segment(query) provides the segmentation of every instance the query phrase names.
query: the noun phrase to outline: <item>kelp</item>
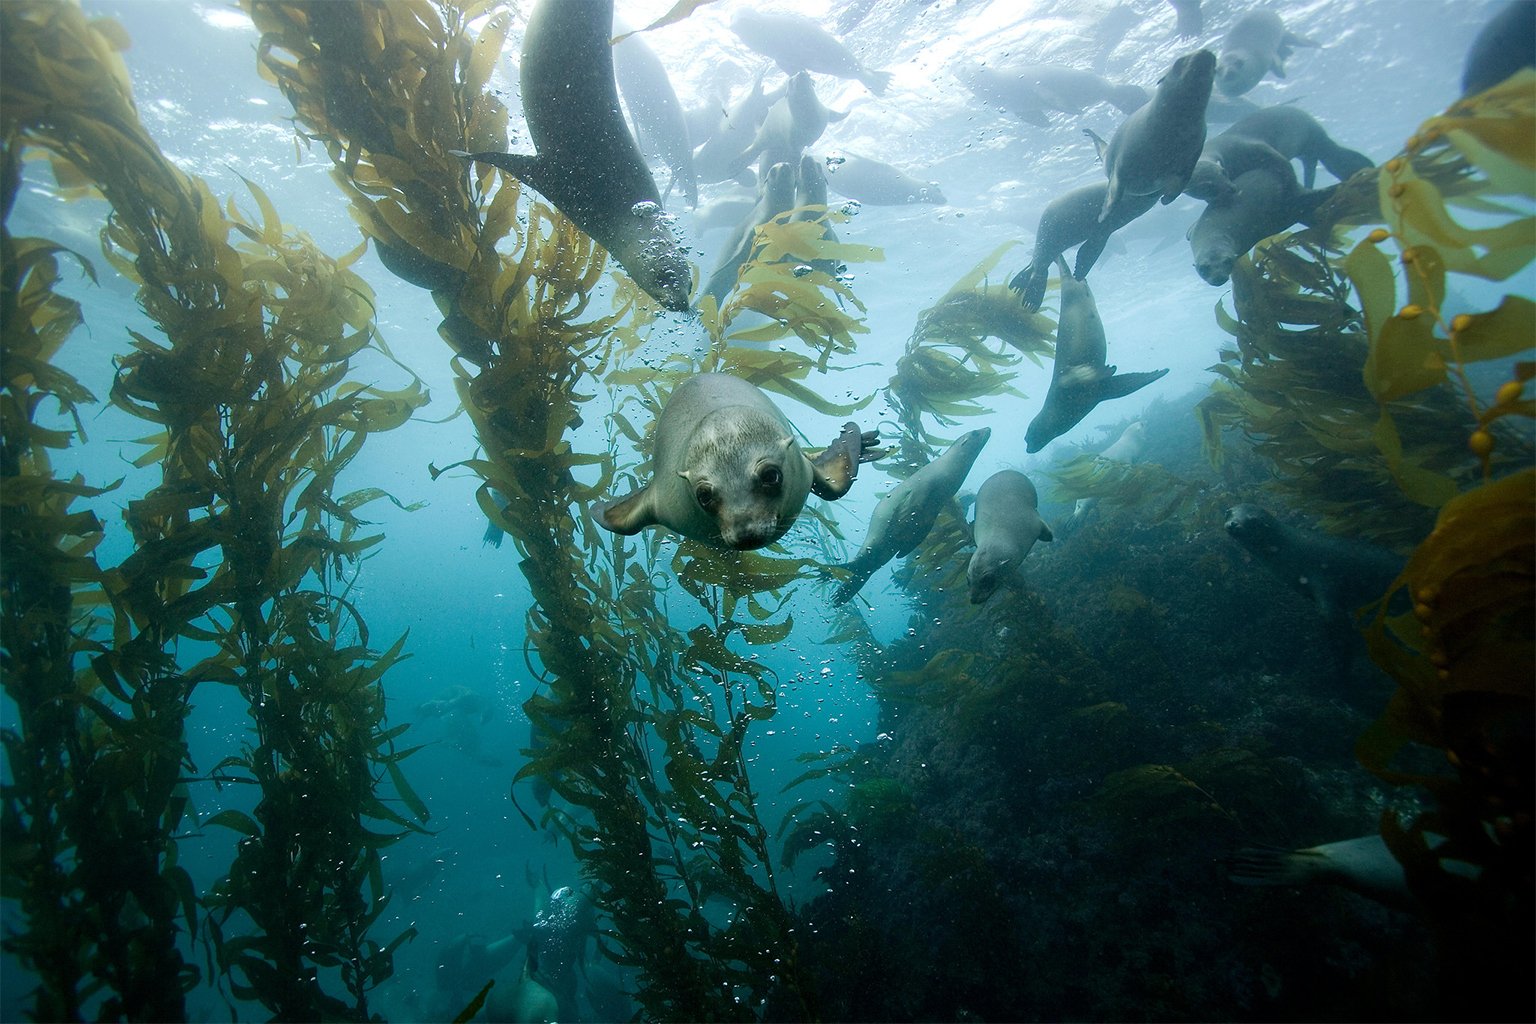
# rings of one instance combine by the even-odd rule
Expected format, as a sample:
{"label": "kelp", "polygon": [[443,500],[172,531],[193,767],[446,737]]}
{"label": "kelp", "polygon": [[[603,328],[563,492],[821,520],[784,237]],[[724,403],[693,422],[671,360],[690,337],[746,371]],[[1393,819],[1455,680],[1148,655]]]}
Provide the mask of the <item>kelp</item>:
{"label": "kelp", "polygon": [[1067,504],[1084,499],[1103,501],[1126,508],[1138,508],[1138,522],[1152,526],[1172,519],[1185,524],[1212,518],[1216,506],[1205,496],[1206,486],[1198,482],[1185,480],[1157,463],[1135,463],[1103,458],[1095,452],[1081,452],[1056,462],[1046,471],[1053,484],[1050,501]]}
{"label": "kelp", "polygon": [[[1014,242],[998,248],[962,278],[936,303],[921,312],[887,389],[904,434],[892,472],[905,478],[930,459],[934,446],[947,443],[924,427],[922,417],[928,414],[941,426],[954,426],[963,418],[990,412],[979,400],[1001,394],[1021,396],[1009,383],[1017,375],[1007,370],[1025,356],[1037,365],[1053,352],[1054,322],[1040,313],[1029,313],[1004,286],[985,283],[987,276]],[[995,338],[1007,347],[999,348],[987,343]]]}
{"label": "kelp", "polygon": [[[247,5],[263,34],[259,61],[290,99],[304,133],[327,149],[360,225],[396,273],[433,291],[455,350],[456,387],[484,454],[452,463],[480,477],[479,501],[488,518],[511,537],[534,599],[526,625],[538,690],[523,706],[545,744],[530,751],[516,778],[539,777],[561,799],[544,810],[543,824],[567,837],[610,924],[603,947],[614,961],[639,968],[637,999],[656,1018],[735,1019],[754,1017],[771,994],[800,1016],[815,1016],[814,997],[801,981],[787,914],[776,890],[744,752],[749,728],[775,714],[775,680],[737,645],[781,641],[792,622],[739,622],[738,607],[758,619],[779,613],[775,591],[803,575],[806,562],[754,556],[737,560],[684,545],[671,560],[653,531],[641,536],[633,554],[622,539],[596,529],[583,510],[599,496],[636,478],[639,467],[622,463],[619,438],[643,446],[645,434],[634,425],[655,418],[675,380],[701,369],[726,369],[800,398],[813,392],[798,381],[850,347],[858,326],[818,290],[822,282],[780,263],[753,270],[734,311],[760,304],[778,320],[742,345],[730,346],[726,318],[711,317],[713,346],[703,366],[682,357],[642,370],[625,362],[646,340],[636,321],[654,308],[625,277],[614,279],[611,314],[591,312],[607,255],[556,211],[492,167],[464,169],[453,149],[503,149],[505,114],[484,88],[507,32],[508,15],[484,4],[406,5],[252,2]],[[605,380],[611,432],[606,453],[579,454],[569,438]],[[673,580],[699,604],[705,620],[685,634],[670,624]],[[803,337],[816,357],[754,349],[763,337]],[[763,246],[803,252],[800,227],[767,232]],[[737,911],[722,925],[703,911],[715,895],[731,899]],[[501,127],[501,139],[465,145],[478,127]]]}
{"label": "kelp", "polygon": [[[136,465],[158,464],[162,481],[124,512],[135,552],[100,578],[114,616],[78,697],[99,721],[83,729],[112,760],[113,769],[69,797],[94,818],[74,856],[99,877],[92,895],[109,914],[148,919],[158,942],[108,953],[128,961],[118,977],[106,972],[126,1015],[159,1019],[180,1016],[180,992],[198,974],[175,953],[176,915],[197,932],[196,901],[171,837],[188,806],[184,775],[193,774],[182,732],[195,686],[212,682],[235,685],[250,705],[255,737],[213,770],[213,779],[254,784],[260,796],[252,815],[228,808],[206,820],[241,835],[229,874],[202,901],[213,949],[235,992],[291,1019],[368,1019],[367,991],[391,974],[390,953],[410,932],[381,947],[366,934],[387,903],[378,851],[393,838],[369,823],[416,827],[379,800],[377,780],[388,774],[403,800],[423,813],[399,769],[401,727],[386,729],[380,677],[399,658],[404,637],[382,656],[370,651],[366,626],[346,597],[358,558],[381,538],[364,535],[359,510],[386,494],[372,487],[337,495],[337,478],[371,432],[399,426],[427,397],[417,380],[395,393],[348,380],[351,357],[368,347],[389,355],[373,332],[371,291],[348,269],[284,226],[265,194],[248,182],[259,216],[248,219],[166,161],[137,120],[124,66],[113,50],[122,33],[88,22],[72,3],[5,7],[7,146],[20,142],[44,149],[63,183],[91,182],[114,208],[103,237],[107,260],[139,286],[139,302],[164,335],[163,342],[134,332],[111,389],[114,405],[159,427]],[[173,651],[185,639],[212,651],[191,667],[179,664]],[[322,976],[338,971],[347,999],[332,995]],[[150,987],[170,1003],[142,1004]],[[243,932],[227,934],[235,912]]]}
{"label": "kelp", "polygon": [[[1223,422],[1238,423],[1274,465],[1283,483],[1334,530],[1347,529],[1415,550],[1380,604],[1366,634],[1372,657],[1398,684],[1386,711],[1357,743],[1360,762],[1388,783],[1423,786],[1434,802],[1405,822],[1385,813],[1381,831],[1437,930],[1447,996],[1462,1013],[1502,1013],[1530,993],[1510,986],[1532,955],[1533,792],[1536,636],[1536,476],[1528,423],[1536,409],[1525,393],[1536,367],[1527,357],[1536,336],[1536,306],[1525,296],[1505,295],[1492,310],[1451,310],[1453,274],[1502,282],[1527,269],[1536,253],[1536,218],[1528,214],[1536,186],[1536,73],[1528,69],[1430,119],[1376,175],[1373,196],[1358,175],[1337,215],[1378,226],[1337,261],[1338,241],[1298,232],[1263,242],[1233,277],[1237,322],[1218,309],[1218,320],[1239,342],[1217,370],[1225,378],[1202,405],[1208,441],[1217,445]],[[1471,363],[1511,360],[1510,375],[1491,396],[1480,394],[1468,373]],[[1451,766],[1447,774],[1412,766],[1409,746],[1437,750]],[[1398,248],[1395,262],[1381,250],[1389,240]],[[1374,218],[1360,217],[1366,203],[1375,203]]]}
{"label": "kelp", "polygon": [[[1530,347],[1533,306],[1521,296],[1507,296],[1494,311],[1442,317],[1448,271],[1503,281],[1536,256],[1536,220],[1518,214],[1508,200],[1530,197],[1529,147],[1522,134],[1532,125],[1532,76],[1521,75],[1429,122],[1410,142],[1408,151],[1378,169],[1374,196],[1359,181],[1326,208],[1334,223],[1387,222],[1340,258],[1337,235],[1312,229],[1262,241],[1233,271],[1234,318],[1218,305],[1217,322],[1237,340],[1214,369],[1221,377],[1200,407],[1210,454],[1219,459],[1221,428],[1238,424],[1275,468],[1279,485],[1306,503],[1326,530],[1352,532],[1390,545],[1407,546],[1426,533],[1434,510],[1480,477],[1531,461],[1530,441],[1500,421],[1509,412],[1526,409],[1517,393],[1485,410],[1473,391],[1464,369],[1470,362],[1511,357]],[[1498,217],[1497,225],[1474,229],[1462,227],[1448,211],[1455,205]],[[1392,264],[1378,247],[1389,238],[1397,239],[1407,302],[1400,304]]]}

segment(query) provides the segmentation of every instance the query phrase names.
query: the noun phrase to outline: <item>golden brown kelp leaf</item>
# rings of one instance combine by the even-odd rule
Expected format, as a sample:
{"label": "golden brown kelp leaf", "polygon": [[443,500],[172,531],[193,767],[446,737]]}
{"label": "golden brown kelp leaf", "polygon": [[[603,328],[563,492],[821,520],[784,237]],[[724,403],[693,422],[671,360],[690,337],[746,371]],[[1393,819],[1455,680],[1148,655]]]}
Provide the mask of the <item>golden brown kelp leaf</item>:
{"label": "golden brown kelp leaf", "polygon": [[1441,509],[1434,529],[1416,550],[1389,595],[1404,589],[1413,600],[1413,612],[1391,617],[1379,610],[1368,634],[1372,656],[1398,681],[1400,689],[1361,751],[1368,768],[1387,775],[1391,753],[1404,741],[1447,747],[1444,702],[1451,695],[1470,691],[1532,699],[1532,618],[1536,606],[1536,471],[1527,470],[1456,496]]}

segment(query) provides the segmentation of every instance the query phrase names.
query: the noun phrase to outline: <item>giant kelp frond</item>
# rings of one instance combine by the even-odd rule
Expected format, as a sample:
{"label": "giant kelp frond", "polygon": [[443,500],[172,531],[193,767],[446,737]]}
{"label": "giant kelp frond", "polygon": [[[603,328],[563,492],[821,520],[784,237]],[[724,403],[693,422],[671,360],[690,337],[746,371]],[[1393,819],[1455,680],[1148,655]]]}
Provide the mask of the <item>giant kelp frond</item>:
{"label": "giant kelp frond", "polygon": [[[929,433],[921,417],[930,415],[940,424],[951,427],[964,418],[991,411],[978,400],[1001,394],[1020,395],[1009,383],[1017,375],[1006,368],[1019,364],[1021,354],[1040,366],[1041,357],[1052,354],[1055,323],[1040,313],[1028,313],[1004,286],[986,284],[985,278],[1012,243],[1001,246],[957,282],[937,303],[921,312],[887,389],[904,432],[894,471],[905,477],[928,460],[934,447],[947,442]],[[988,344],[993,339],[1003,341],[1005,348]]]}
{"label": "giant kelp frond", "polygon": [[1149,524],[1161,523],[1171,518],[1187,523],[1199,517],[1210,518],[1215,506],[1204,496],[1205,487],[1201,484],[1184,480],[1157,463],[1133,463],[1103,458],[1096,453],[1085,452],[1055,463],[1047,471],[1054,484],[1050,500],[1059,503],[1069,503],[1084,499],[1101,500],[1113,505],[1144,508],[1137,521]]}
{"label": "giant kelp frond", "polygon": [[[1238,342],[1215,370],[1224,377],[1201,407],[1210,449],[1219,450],[1221,425],[1239,423],[1277,470],[1282,485],[1304,499],[1329,530],[1348,530],[1402,547],[1427,530],[1429,510],[1438,507],[1480,475],[1530,462],[1530,442],[1497,421],[1510,414],[1529,414],[1518,370],[1494,403],[1485,404],[1473,391],[1463,368],[1473,361],[1514,357],[1531,347],[1536,306],[1521,296],[1506,296],[1492,312],[1445,312],[1449,272],[1502,281],[1528,265],[1536,250],[1536,221],[1527,212],[1532,189],[1530,134],[1536,102],[1536,75],[1522,74],[1426,123],[1406,149],[1377,172],[1379,215],[1390,227],[1375,230],[1340,262],[1309,230],[1262,242],[1233,275],[1235,321],[1218,308],[1217,320]],[[1486,227],[1466,227],[1450,213],[1453,206],[1475,211]],[[1400,245],[1399,274],[1378,246],[1391,237]],[[1364,213],[1334,198],[1335,214],[1357,223]],[[1353,186],[1348,199],[1359,208],[1372,197]]]}
{"label": "giant kelp frond", "polygon": [[[369,651],[367,628],[341,592],[353,565],[378,536],[361,536],[360,508],[386,495],[374,488],[336,494],[337,479],[371,432],[399,426],[427,397],[418,380],[394,392],[348,378],[352,356],[375,347],[372,292],[345,265],[320,253],[306,237],[286,230],[264,193],[250,185],[259,216],[246,218],[166,160],[138,122],[122,62],[108,45],[120,35],[98,30],[70,4],[11,4],[5,12],[7,136],[44,149],[67,181],[91,180],[114,209],[104,237],[108,259],[139,285],[139,299],[164,338],[135,334],[112,387],[113,403],[161,428],[137,464],[160,463],[161,483],[125,510],[136,551],[103,577],[114,611],[113,644],[92,662],[97,691],[84,698],[108,728],[96,731],[141,766],[142,777],[113,780],[135,802],[133,813],[102,807],[75,855],[104,879],[121,879],[166,944],[153,972],[131,963],[111,982],[132,1015],[176,1016],[176,1009],[144,1010],[137,986],[152,982],[167,1000],[182,990],[171,915],[182,904],[192,925],[191,890],[169,840],[188,803],[181,790],[188,698],[200,681],[234,684],[250,704],[256,738],[214,772],[258,785],[261,797],[252,817],[228,810],[209,820],[243,834],[232,872],[207,900],[214,949],[237,994],[260,1000],[283,1017],[368,1017],[367,991],[390,974],[390,951],[366,937],[385,902],[378,851],[390,838],[369,829],[371,820],[411,827],[376,796],[377,779],[388,773],[406,805],[418,804],[400,772],[378,680],[399,657],[402,640],[381,656]],[[213,652],[188,668],[176,663],[173,645],[183,638],[206,643]],[[337,966],[346,999],[329,993],[319,968]],[[104,887],[92,897],[123,913],[125,898]],[[236,911],[250,935],[225,934]],[[151,900],[150,878],[167,891]],[[85,788],[76,799],[102,798]]]}

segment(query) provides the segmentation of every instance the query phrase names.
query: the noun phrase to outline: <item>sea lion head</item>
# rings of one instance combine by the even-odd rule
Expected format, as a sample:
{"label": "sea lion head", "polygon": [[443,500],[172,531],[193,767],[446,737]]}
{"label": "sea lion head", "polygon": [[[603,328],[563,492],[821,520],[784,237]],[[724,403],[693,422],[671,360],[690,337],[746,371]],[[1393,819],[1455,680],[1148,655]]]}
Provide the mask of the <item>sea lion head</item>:
{"label": "sea lion head", "polygon": [[1234,243],[1227,234],[1221,232],[1203,233],[1196,238],[1194,247],[1195,267],[1200,277],[1209,284],[1215,286],[1225,285],[1229,279],[1238,256]]}
{"label": "sea lion head", "polygon": [[972,555],[967,570],[969,598],[971,604],[978,605],[986,602],[995,592],[1013,565],[1012,559],[1005,558],[1000,560],[979,548]]}
{"label": "sea lion head", "polygon": [[1246,546],[1250,547],[1260,544],[1267,544],[1279,525],[1270,513],[1256,505],[1243,502],[1227,510],[1224,526],[1228,534]]}
{"label": "sea lion head", "polygon": [[1198,96],[1203,109],[1216,76],[1218,64],[1216,55],[1209,50],[1201,49],[1178,58],[1159,84],[1160,90],[1169,90],[1188,95]]}
{"label": "sea lion head", "polygon": [[614,256],[640,287],[667,309],[680,312],[688,310],[693,281],[691,265],[673,237],[667,218],[657,203],[642,200],[629,210],[628,223],[622,224],[615,233]]}
{"label": "sea lion head", "polygon": [[723,546],[737,550],[754,550],[775,542],[786,532],[805,503],[810,484],[810,464],[793,437],[784,435],[780,426],[735,406],[712,414],[696,434],[689,449],[688,469],[679,474],[688,484],[694,504],[713,524]]}
{"label": "sea lion head", "polygon": [[1266,70],[1266,65],[1258,59],[1258,55],[1246,50],[1225,51],[1215,69],[1215,86],[1224,96],[1237,97],[1249,91],[1259,82]]}

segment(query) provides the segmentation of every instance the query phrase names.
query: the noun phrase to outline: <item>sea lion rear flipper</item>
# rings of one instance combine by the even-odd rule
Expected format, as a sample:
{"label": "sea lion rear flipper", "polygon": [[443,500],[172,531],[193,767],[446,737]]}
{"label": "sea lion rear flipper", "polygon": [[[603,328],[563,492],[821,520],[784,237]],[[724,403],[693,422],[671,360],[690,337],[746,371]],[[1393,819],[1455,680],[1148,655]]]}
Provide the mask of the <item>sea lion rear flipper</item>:
{"label": "sea lion rear flipper", "polygon": [[1124,397],[1159,379],[1169,373],[1168,368],[1156,371],[1125,373],[1106,377],[1100,381],[1098,402]]}
{"label": "sea lion rear flipper", "polygon": [[626,536],[635,534],[647,526],[660,523],[655,513],[652,488],[645,487],[623,498],[602,502],[594,506],[590,512],[597,523],[610,531]]}
{"label": "sea lion rear flipper", "polygon": [[881,453],[876,448],[879,442],[877,431],[862,432],[857,424],[850,421],[845,424],[839,438],[811,462],[813,473],[811,491],[825,500],[836,500],[847,493],[856,477],[858,465],[878,458]]}

